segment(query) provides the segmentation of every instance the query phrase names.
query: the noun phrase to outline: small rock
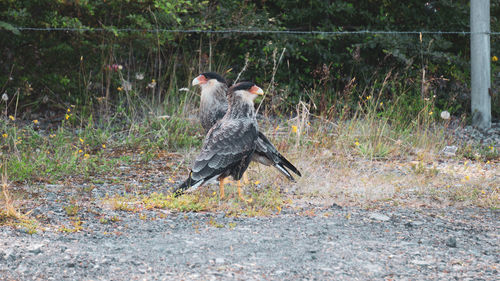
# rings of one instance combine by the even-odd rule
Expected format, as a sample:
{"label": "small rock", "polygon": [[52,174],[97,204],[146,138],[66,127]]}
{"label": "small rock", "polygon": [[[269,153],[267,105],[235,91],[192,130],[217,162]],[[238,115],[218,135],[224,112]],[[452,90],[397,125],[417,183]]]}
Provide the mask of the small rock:
{"label": "small rock", "polygon": [[17,272],[26,273],[28,271],[28,267],[25,263],[21,262],[18,266],[16,270]]}
{"label": "small rock", "polygon": [[225,262],[224,258],[216,258],[215,261],[216,264],[223,264]]}
{"label": "small rock", "polygon": [[17,258],[16,257],[13,253],[14,252],[13,249],[7,249],[3,250],[0,250],[0,261],[4,260],[6,261],[10,260],[13,261]]}
{"label": "small rock", "polygon": [[330,207],[332,209],[342,209],[342,206],[338,205],[337,203],[333,203]]}
{"label": "small rock", "polygon": [[457,246],[457,242],[455,237],[451,236],[446,240],[446,245],[449,247],[456,248]]}
{"label": "small rock", "polygon": [[386,215],[379,213],[371,213],[369,216],[370,219],[381,221],[389,221],[390,219],[391,218]]}
{"label": "small rock", "polygon": [[363,266],[365,270],[372,274],[376,273],[380,273],[382,270],[381,266],[372,263],[368,263]]}
{"label": "small rock", "polygon": [[425,266],[432,264],[432,261],[430,260],[413,260],[412,263],[416,265]]}
{"label": "small rock", "polygon": [[405,223],[405,226],[408,227],[415,227],[420,226],[424,224],[422,221],[407,221],[409,222]]}
{"label": "small rock", "polygon": [[31,253],[36,254],[38,254],[42,252],[41,249],[43,246],[43,244],[33,244],[28,247],[28,251]]}
{"label": "small rock", "polygon": [[445,146],[441,152],[443,155],[450,156],[455,156],[458,149],[458,147],[453,145],[454,146]]}

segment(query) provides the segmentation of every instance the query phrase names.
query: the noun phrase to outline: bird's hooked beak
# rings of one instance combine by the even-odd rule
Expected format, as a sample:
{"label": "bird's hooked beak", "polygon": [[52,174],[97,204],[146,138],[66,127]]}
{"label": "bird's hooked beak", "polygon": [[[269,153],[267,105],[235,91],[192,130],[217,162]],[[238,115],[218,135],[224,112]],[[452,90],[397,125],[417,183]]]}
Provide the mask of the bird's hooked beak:
{"label": "bird's hooked beak", "polygon": [[259,87],[254,85],[254,86],[251,87],[249,91],[251,93],[257,95],[262,95],[264,94],[263,90]]}
{"label": "bird's hooked beak", "polygon": [[192,84],[193,86],[201,84],[200,85],[207,83],[207,80],[205,76],[203,75],[199,75],[199,76],[193,79]]}

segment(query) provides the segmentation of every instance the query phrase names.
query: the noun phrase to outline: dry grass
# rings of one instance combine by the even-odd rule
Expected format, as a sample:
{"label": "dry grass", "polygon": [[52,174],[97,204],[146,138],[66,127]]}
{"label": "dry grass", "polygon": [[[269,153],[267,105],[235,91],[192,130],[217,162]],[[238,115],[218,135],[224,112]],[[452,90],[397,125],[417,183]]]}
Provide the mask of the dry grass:
{"label": "dry grass", "polygon": [[488,161],[470,161],[460,156],[446,157],[440,154],[441,149],[452,140],[446,138],[445,129],[430,123],[426,126],[414,126],[410,132],[401,133],[386,121],[378,119],[369,114],[346,121],[336,121],[320,120],[312,123],[302,116],[304,111],[299,112],[298,116],[278,128],[267,127],[266,133],[291,162],[297,166],[303,175],[296,183],[289,183],[283,177],[276,178],[276,170],[252,164],[250,171],[251,178],[260,180],[266,185],[280,187],[297,195],[293,200],[298,204],[305,201],[329,205],[334,204],[368,206],[375,202],[390,202],[395,205],[404,204],[409,206],[432,205],[476,206],[494,209],[500,208],[500,183],[498,165],[499,159]]}
{"label": "dry grass", "polygon": [[0,225],[8,225],[13,226],[17,228],[23,228],[27,233],[31,234],[36,233],[38,227],[38,223],[34,220],[29,218],[29,214],[24,214],[18,210],[20,206],[20,202],[12,198],[9,190],[9,186],[5,164],[0,167],[2,171],[1,183],[2,187],[2,193],[0,196]]}

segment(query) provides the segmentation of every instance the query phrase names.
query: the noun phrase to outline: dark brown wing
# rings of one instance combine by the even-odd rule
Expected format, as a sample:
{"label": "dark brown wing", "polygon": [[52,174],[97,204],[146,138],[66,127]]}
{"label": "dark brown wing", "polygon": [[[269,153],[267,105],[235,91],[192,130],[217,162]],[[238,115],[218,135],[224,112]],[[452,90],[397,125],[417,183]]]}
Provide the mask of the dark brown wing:
{"label": "dark brown wing", "polygon": [[200,155],[196,158],[191,175],[192,179],[196,181],[201,180],[207,180],[219,175],[223,175],[227,176],[231,174],[231,170],[240,165],[240,163],[251,156],[255,149],[255,141],[258,135],[256,125],[251,119],[242,119],[222,120],[225,122],[218,122],[208,133],[205,139]]}
{"label": "dark brown wing", "polygon": [[235,179],[239,180],[249,164],[256,145],[257,133],[256,124],[250,119],[238,119],[234,120],[226,120],[223,122],[219,122],[210,130],[205,138],[201,153],[196,159],[188,178],[178,186],[171,190],[175,196],[179,196],[187,189],[192,186],[197,187],[214,178],[225,177],[232,175]]}

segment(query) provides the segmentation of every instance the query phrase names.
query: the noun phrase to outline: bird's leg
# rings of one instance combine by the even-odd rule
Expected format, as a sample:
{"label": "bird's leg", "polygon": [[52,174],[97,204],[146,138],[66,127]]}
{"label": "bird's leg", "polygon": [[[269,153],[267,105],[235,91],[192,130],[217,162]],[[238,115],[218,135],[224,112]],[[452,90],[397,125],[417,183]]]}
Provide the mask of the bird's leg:
{"label": "bird's leg", "polygon": [[220,180],[219,178],[220,195],[220,197],[222,200],[225,196],[224,191],[225,178],[221,178]]}
{"label": "bird's leg", "polygon": [[231,184],[234,182],[228,178],[230,177],[226,177],[225,179],[224,177],[223,184]]}
{"label": "bird's leg", "polygon": [[240,180],[237,181],[238,196],[240,199],[241,200],[246,202],[249,203],[253,201],[252,198],[248,199],[245,199],[242,195],[242,188],[241,190],[242,185]]}

